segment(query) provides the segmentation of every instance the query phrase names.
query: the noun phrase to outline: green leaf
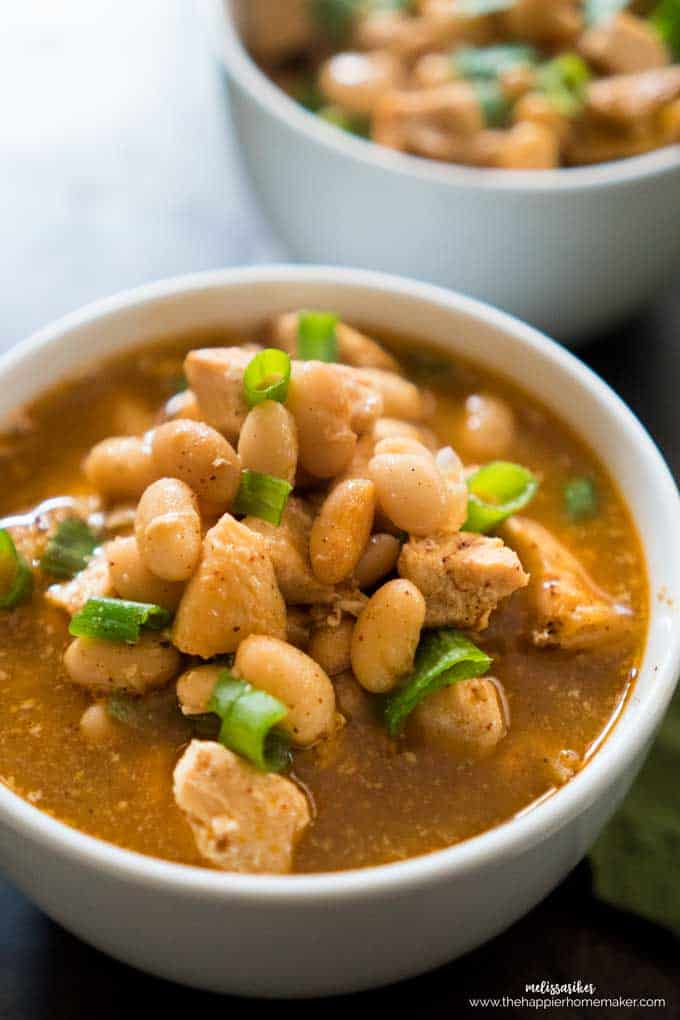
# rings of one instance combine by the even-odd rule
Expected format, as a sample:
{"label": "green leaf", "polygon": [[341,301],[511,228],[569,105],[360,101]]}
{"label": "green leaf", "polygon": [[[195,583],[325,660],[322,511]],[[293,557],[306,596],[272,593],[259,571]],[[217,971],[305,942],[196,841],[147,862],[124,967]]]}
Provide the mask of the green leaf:
{"label": "green leaf", "polygon": [[678,793],[678,778],[680,774],[680,693],[676,693],[648,760],[621,808],[599,838],[590,855],[594,876],[594,890],[598,897],[621,909],[635,913],[671,929],[680,937],[680,883],[678,879],[678,863],[680,859],[680,799]]}
{"label": "green leaf", "polygon": [[511,105],[499,83],[493,80],[474,79],[470,82],[476,94],[487,127],[498,128],[505,126],[508,122],[511,109]]}
{"label": "green leaf", "polygon": [[367,118],[351,114],[339,107],[334,105],[323,105],[317,112],[319,117],[330,124],[358,137],[368,138],[370,134],[370,124]]}
{"label": "green leaf", "polygon": [[491,667],[492,659],[475,645],[461,632],[451,629],[428,631],[420,642],[416,656],[413,672],[402,688],[388,699],[385,715],[388,731],[392,737],[396,736],[408,716],[425,697],[456,682],[481,676]]}

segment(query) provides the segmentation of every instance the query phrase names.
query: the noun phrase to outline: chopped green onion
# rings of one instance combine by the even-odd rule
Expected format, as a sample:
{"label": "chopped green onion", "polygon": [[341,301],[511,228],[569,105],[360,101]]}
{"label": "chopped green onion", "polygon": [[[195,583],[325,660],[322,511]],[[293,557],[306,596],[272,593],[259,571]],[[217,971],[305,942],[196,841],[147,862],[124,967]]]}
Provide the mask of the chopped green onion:
{"label": "chopped green onion", "polygon": [[662,0],[652,13],[651,21],[664,41],[670,49],[675,60],[680,61],[680,0]]}
{"label": "chopped green onion", "polygon": [[368,138],[370,134],[370,124],[367,118],[351,114],[336,105],[322,105],[317,111],[318,116],[330,124],[343,130],[360,137]]}
{"label": "chopped green onion", "polygon": [[157,605],[102,597],[89,599],[81,610],[72,617],[68,632],[74,636],[119,642],[136,643],[139,639],[142,625],[154,630],[161,630],[170,622],[171,616],[168,611]]}
{"label": "chopped green onion", "polygon": [[425,697],[456,682],[482,676],[491,667],[492,659],[475,645],[462,633],[453,629],[443,629],[427,632],[420,642],[416,656],[413,672],[403,687],[388,699],[385,715],[388,731],[392,737],[396,736],[407,717]]}
{"label": "chopped green onion", "polygon": [[473,18],[502,12],[511,9],[515,4],[516,0],[458,0],[456,7],[456,13],[463,16]]}
{"label": "chopped green onion", "polygon": [[584,9],[585,21],[588,27],[608,20],[629,6],[630,0],[585,0]]}
{"label": "chopped green onion", "polygon": [[299,313],[298,326],[297,353],[302,360],[317,360],[327,362],[338,361],[338,350],[336,330],[338,322],[337,316],[329,312],[317,311],[303,311]]}
{"label": "chopped green onion", "polygon": [[309,111],[316,114],[324,105],[324,99],[312,74],[306,72],[300,74],[290,90],[289,95]]}
{"label": "chopped green onion", "polygon": [[586,87],[590,79],[591,74],[587,64],[577,53],[566,52],[542,65],[537,72],[537,87],[551,102],[560,113],[566,116],[573,116],[581,110]]}
{"label": "chopped green onion", "polygon": [[280,522],[289,496],[293,488],[287,481],[267,474],[263,474],[246,468],[241,474],[241,483],[234,502],[233,511],[236,515],[254,516],[278,526]]}
{"label": "chopped green onion", "polygon": [[285,768],[290,759],[287,741],[284,734],[273,729],[288,713],[286,706],[270,695],[233,676],[227,669],[220,674],[207,708],[221,718],[219,740],[224,746],[246,758],[262,770],[278,772]]}
{"label": "chopped green onion", "polygon": [[30,597],[33,585],[33,575],[28,563],[24,557],[17,549],[8,531],[0,528],[0,609],[11,609]]}
{"label": "chopped green onion", "polygon": [[507,124],[511,108],[511,105],[498,82],[491,80],[475,79],[470,83],[476,94],[486,125],[491,128],[499,128]]}
{"label": "chopped green onion", "polygon": [[310,0],[311,15],[318,28],[336,44],[341,44],[345,42],[351,33],[355,18],[362,7],[364,0]]}
{"label": "chopped green onion", "polygon": [[284,403],[286,399],[291,372],[291,361],[289,355],[282,350],[270,348],[262,351],[255,355],[246,368],[244,374],[244,390],[248,406],[251,407],[268,400]]}
{"label": "chopped green onion", "polygon": [[74,517],[63,520],[58,526],[53,536],[49,539],[40,563],[43,571],[56,577],[70,578],[86,567],[97,545],[97,539],[87,524],[83,520]]}
{"label": "chopped green onion", "polygon": [[519,43],[509,43],[483,47],[467,46],[460,47],[452,55],[452,63],[457,73],[464,78],[494,80],[506,71],[519,66],[531,66],[537,62],[538,56],[533,47]]}
{"label": "chopped green onion", "polygon": [[584,476],[582,477],[575,477],[566,483],[564,487],[564,504],[567,515],[574,521],[581,521],[592,517],[597,513],[599,501],[596,485],[591,478]]}
{"label": "chopped green onion", "polygon": [[462,530],[483,533],[491,531],[507,518],[525,507],[535,495],[538,487],[538,480],[529,470],[520,465],[504,461],[494,461],[480,468],[467,479],[469,492],[468,503],[468,517]]}

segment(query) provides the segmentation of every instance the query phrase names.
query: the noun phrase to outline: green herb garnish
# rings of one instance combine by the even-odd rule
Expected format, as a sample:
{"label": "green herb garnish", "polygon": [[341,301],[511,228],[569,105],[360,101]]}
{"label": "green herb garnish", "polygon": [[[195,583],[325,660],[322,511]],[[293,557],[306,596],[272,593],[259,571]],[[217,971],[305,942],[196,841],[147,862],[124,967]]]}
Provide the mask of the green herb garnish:
{"label": "green herb garnish", "polygon": [[504,461],[494,461],[480,468],[467,479],[469,493],[468,504],[468,516],[462,530],[482,533],[486,533],[494,529],[510,516],[524,508],[533,499],[538,487],[538,480],[528,469],[520,465]]}
{"label": "green herb garnish", "polygon": [[284,403],[287,395],[291,372],[291,360],[287,353],[278,349],[270,348],[256,354],[245,369],[244,376],[244,390],[248,406],[252,408],[256,405],[268,400]]}
{"label": "green herb garnish", "polygon": [[674,59],[680,61],[680,0],[661,0],[651,16],[651,21],[670,50]]}
{"label": "green herb garnish", "polygon": [[585,476],[572,478],[564,485],[564,505],[567,515],[574,521],[579,521],[593,517],[597,513],[599,502],[598,492],[595,483],[591,478]]}
{"label": "green herb garnish", "polygon": [[69,629],[71,635],[78,637],[119,642],[135,643],[139,640],[141,628],[145,626],[153,630],[161,630],[170,623],[171,616],[168,611],[157,605],[102,597],[89,599],[81,610],[72,617]]}
{"label": "green herb garnish", "polygon": [[388,699],[385,715],[388,731],[392,737],[396,736],[408,716],[425,697],[456,682],[481,676],[488,671],[492,662],[491,658],[474,644],[462,633],[452,628],[427,632],[420,642],[416,656],[413,672],[403,687]]}
{"label": "green herb garnish", "polygon": [[208,706],[209,710],[219,716],[221,724],[218,740],[226,747],[244,757],[264,771],[280,772],[288,765],[290,758],[289,746],[285,734],[275,730],[276,725],[284,719],[288,711],[285,705],[270,695],[233,676],[227,669],[220,673]]}
{"label": "green herb garnish", "polygon": [[241,475],[241,483],[234,502],[233,511],[236,515],[254,516],[278,526],[281,522],[282,515],[293,487],[285,480],[248,469],[244,469]]}
{"label": "green herb garnish", "polygon": [[53,536],[49,539],[40,562],[43,571],[56,577],[71,578],[86,567],[97,545],[97,540],[93,532],[83,520],[74,517],[63,520],[58,526]]}
{"label": "green herb garnish", "polygon": [[33,586],[33,575],[27,560],[17,549],[8,531],[0,528],[0,609],[12,609],[30,597]]}
{"label": "green herb garnish", "polygon": [[534,48],[528,45],[519,43],[509,43],[484,47],[464,46],[456,50],[451,57],[455,69],[460,76],[471,79],[494,80],[500,77],[504,72],[519,66],[531,66],[537,63],[538,55]]}
{"label": "green herb garnish", "polygon": [[338,347],[336,330],[338,322],[337,316],[329,312],[321,311],[303,311],[299,313],[298,324],[297,351],[299,359],[306,360],[317,360],[327,362],[334,362],[338,360]]}
{"label": "green herb garnish", "polygon": [[471,85],[475,92],[487,127],[498,128],[505,126],[508,122],[511,109],[511,105],[498,82],[493,80],[473,79]]}

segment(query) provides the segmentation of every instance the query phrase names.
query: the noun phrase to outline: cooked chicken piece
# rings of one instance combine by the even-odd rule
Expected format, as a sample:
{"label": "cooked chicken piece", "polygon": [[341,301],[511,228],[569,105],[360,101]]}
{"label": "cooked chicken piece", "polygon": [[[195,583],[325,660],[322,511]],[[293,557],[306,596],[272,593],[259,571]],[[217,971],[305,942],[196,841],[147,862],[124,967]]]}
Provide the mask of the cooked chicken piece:
{"label": "cooked chicken piece", "polygon": [[484,128],[484,116],[475,90],[467,81],[455,81],[436,87],[412,91],[391,91],[376,104],[371,135],[374,141],[385,146],[442,160],[465,162],[470,158],[471,139]]}
{"label": "cooked chicken piece", "polygon": [[263,538],[254,531],[238,522],[229,514],[225,514],[205,536],[201,558],[195,573],[188,583],[178,608],[173,629],[173,642],[181,651],[207,659],[217,655],[235,651],[239,643],[250,634],[266,634],[284,639],[286,631],[285,605],[276,581],[274,569]]}
{"label": "cooked chicken piece", "polygon": [[199,404],[201,414],[207,423],[223,433],[230,440],[236,439],[247,414],[248,410],[243,387],[243,373],[253,356],[253,351],[237,347],[196,349],[189,352],[184,364],[186,376]]}
{"label": "cooked chicken piece", "polygon": [[580,0],[516,0],[504,14],[504,21],[508,31],[522,42],[528,42],[541,46],[554,45],[564,47],[574,42],[581,30],[583,25]]}
{"label": "cooked chicken piece", "polygon": [[353,431],[359,436],[371,431],[377,420],[383,415],[385,407],[385,401],[380,388],[373,380],[362,378],[360,373],[368,370],[358,369],[344,365],[335,365],[336,373],[341,376],[343,386],[350,404],[350,425]]}
{"label": "cooked chicken piece", "polygon": [[277,582],[286,603],[294,605],[332,602],[335,594],[334,588],[320,583],[313,574],[310,561],[309,544],[313,515],[304,501],[292,495],[288,500],[280,525],[276,526],[255,517],[246,517],[242,523],[264,539],[266,549],[274,568]]}
{"label": "cooked chicken piece", "polygon": [[399,83],[403,76],[403,66],[398,57],[388,52],[374,51],[370,53],[344,51],[333,55],[324,62],[319,73],[319,86],[328,103],[336,106],[346,112],[359,117],[369,117],[378,99]]}
{"label": "cooked chicken piece", "polygon": [[680,66],[669,66],[633,74],[619,75],[594,81],[589,84],[586,93],[586,107],[591,113],[614,122],[624,124],[634,121],[641,121],[657,112],[664,106],[680,96]]}
{"label": "cooked chicken piece", "polygon": [[200,854],[222,870],[251,873],[288,873],[291,869],[295,846],[310,821],[310,812],[305,795],[289,779],[270,773],[263,773],[216,742],[192,740],[174,770],[174,798],[191,827]]}
{"label": "cooked chicken piece", "polygon": [[289,57],[294,56],[313,44],[315,36],[315,27],[310,15],[309,0],[278,0],[274,3],[269,0],[250,0],[245,4],[240,5],[245,17],[244,33],[253,52],[263,61],[273,63],[280,62]]}
{"label": "cooked chicken piece", "polygon": [[545,528],[533,520],[518,516],[509,519],[503,526],[504,537],[518,553],[524,566],[532,572],[529,599],[536,617],[536,628],[533,633],[533,641],[537,646],[558,647],[570,650],[586,649],[616,639],[630,622],[630,611],[618,604],[592,580],[575,556]]}
{"label": "cooked chicken piece", "polygon": [[499,539],[465,532],[444,535],[440,534],[422,538],[412,537],[403,547],[398,563],[399,575],[415,583],[425,598],[427,607],[425,627],[450,626],[480,630],[486,627],[491,613],[503,599],[527,585],[529,580],[516,554]]}
{"label": "cooked chicken piece", "polygon": [[481,758],[490,754],[508,731],[504,700],[500,684],[490,676],[458,682],[425,698],[414,710],[408,722],[409,731],[427,744],[466,758]]}
{"label": "cooked chicken piece", "polygon": [[354,41],[359,48],[369,50],[387,50],[401,60],[411,63],[424,53],[449,46],[460,38],[466,23],[450,2],[430,3],[425,16],[412,17],[400,11],[379,10],[362,18],[357,25]]}
{"label": "cooked chicken piece", "polygon": [[93,556],[88,565],[70,580],[51,585],[45,594],[46,600],[56,608],[61,609],[72,615],[83,608],[88,599],[96,597],[107,597],[113,595],[113,588],[109,570],[108,558],[102,548]]}
{"label": "cooked chicken piece", "polygon": [[665,66],[670,62],[670,54],[659,34],[649,22],[628,12],[623,12],[594,25],[580,37],[578,47],[583,56],[605,75],[627,74]]}
{"label": "cooked chicken piece", "polygon": [[[337,322],[336,333],[340,361],[348,365],[358,367],[379,368],[390,371],[399,372],[399,364],[381,345],[363,333],[342,322]],[[297,349],[299,312],[294,311],[277,316],[273,319],[270,328],[272,345],[283,348],[293,359],[297,357]]]}

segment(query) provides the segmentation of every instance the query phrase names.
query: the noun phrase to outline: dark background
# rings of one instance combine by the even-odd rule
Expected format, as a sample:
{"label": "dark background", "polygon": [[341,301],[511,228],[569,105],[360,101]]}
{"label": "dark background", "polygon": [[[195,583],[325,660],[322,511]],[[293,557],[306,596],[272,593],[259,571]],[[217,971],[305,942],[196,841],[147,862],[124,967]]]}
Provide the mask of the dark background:
{"label": "dark background", "polygon": [[[51,319],[99,297],[156,278],[200,269],[285,259],[285,253],[263,221],[250,194],[230,138],[222,83],[191,0],[2,0],[0,20],[0,349],[6,348]],[[413,1014],[419,1017],[458,1017],[476,1014],[465,1005],[469,996],[521,996],[525,982],[594,982],[600,996],[665,997],[667,1008],[643,1013],[680,1018],[680,944],[663,930],[597,903],[591,896],[589,870],[585,862],[533,913],[496,940],[458,962],[408,984],[363,996],[355,1005],[390,1015]],[[147,978],[95,952],[54,925],[0,879],[0,1016],[5,1020],[106,1020],[149,1011],[165,1016],[175,1009],[247,1012],[254,1004],[224,1001]],[[625,398],[659,442],[678,477],[680,473],[680,280],[673,291],[635,319],[584,347],[581,355]],[[343,1016],[348,1001],[266,1006],[279,1014],[293,1008],[302,1018],[322,1009],[327,1017]],[[593,1010],[592,1016],[638,1017],[642,1011],[622,1008],[614,1013]],[[504,1016],[527,1016],[528,1012],[508,1006],[499,1011]]]}

